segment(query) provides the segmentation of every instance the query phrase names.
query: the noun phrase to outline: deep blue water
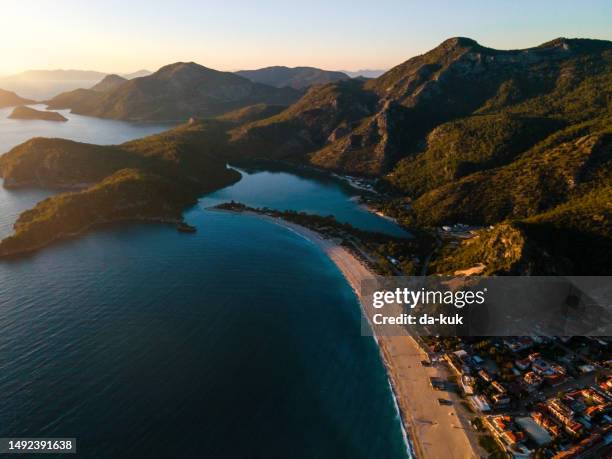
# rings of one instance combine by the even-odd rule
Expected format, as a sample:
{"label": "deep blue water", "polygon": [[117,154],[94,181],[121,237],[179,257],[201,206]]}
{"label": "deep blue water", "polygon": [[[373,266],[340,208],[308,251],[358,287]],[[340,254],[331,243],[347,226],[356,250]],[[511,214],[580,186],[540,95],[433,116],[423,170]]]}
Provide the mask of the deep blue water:
{"label": "deep blue water", "polygon": [[[246,176],[242,182],[206,197],[185,215],[187,220],[198,227],[197,234],[181,234],[166,225],[123,225],[106,227],[79,238],[61,242],[28,257],[0,264],[0,436],[76,436],[82,457],[187,457],[406,458],[406,449],[384,369],[373,339],[360,336],[360,309],[355,297],[336,267],[317,247],[289,230],[255,217],[207,211],[209,204],[230,198],[257,204],[334,214],[357,225],[388,227],[389,223],[361,211],[339,184],[285,173],[260,172]],[[5,192],[0,192],[0,214],[23,210],[45,194],[38,191]]]}

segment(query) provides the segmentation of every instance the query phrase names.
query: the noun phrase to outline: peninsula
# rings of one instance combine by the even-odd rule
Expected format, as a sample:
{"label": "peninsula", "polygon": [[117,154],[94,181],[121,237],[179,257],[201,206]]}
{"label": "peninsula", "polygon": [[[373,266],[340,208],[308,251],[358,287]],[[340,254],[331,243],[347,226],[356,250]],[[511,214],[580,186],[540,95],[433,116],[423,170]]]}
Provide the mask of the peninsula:
{"label": "peninsula", "polygon": [[182,222],[182,210],[196,202],[199,196],[240,180],[240,173],[226,167],[225,162],[214,155],[217,128],[214,122],[192,122],[161,134],[115,146],[99,146],[59,139],[35,138],[17,147],[0,158],[0,173],[5,179],[5,187],[37,186],[51,188],[71,188],[80,190],[59,194],[46,199],[21,214],[14,226],[15,233],[0,242],[0,257],[13,256],[33,251],[62,238],[73,236],[101,224],[127,220],[169,222],[174,224]]}

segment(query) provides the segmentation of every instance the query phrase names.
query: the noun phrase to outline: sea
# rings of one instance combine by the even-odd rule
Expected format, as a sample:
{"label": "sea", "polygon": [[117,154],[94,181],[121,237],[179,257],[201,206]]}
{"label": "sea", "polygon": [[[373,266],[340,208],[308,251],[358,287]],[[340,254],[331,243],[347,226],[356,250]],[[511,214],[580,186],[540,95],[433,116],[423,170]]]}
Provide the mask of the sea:
{"label": "sea", "polygon": [[[172,226],[157,224],[106,225],[78,238],[62,241],[32,255],[0,263],[0,437],[76,437],[78,457],[251,458],[402,458],[411,457],[390,386],[374,339],[361,336],[359,303],[337,267],[311,242],[285,228],[253,216],[216,212],[210,206],[233,199],[251,205],[332,215],[361,228],[403,235],[402,229],[360,207],[351,188],[326,174],[267,166],[240,169],[242,181],[201,198],[197,205],[185,211],[185,220],[199,229],[195,234],[178,233]],[[118,143],[168,129],[168,125],[127,123],[80,116],[63,111],[68,123],[7,119],[10,109],[0,109],[0,154],[33,136],[60,137],[101,144]],[[31,189],[10,191],[0,187],[0,237],[6,237],[19,213],[58,191]]]}

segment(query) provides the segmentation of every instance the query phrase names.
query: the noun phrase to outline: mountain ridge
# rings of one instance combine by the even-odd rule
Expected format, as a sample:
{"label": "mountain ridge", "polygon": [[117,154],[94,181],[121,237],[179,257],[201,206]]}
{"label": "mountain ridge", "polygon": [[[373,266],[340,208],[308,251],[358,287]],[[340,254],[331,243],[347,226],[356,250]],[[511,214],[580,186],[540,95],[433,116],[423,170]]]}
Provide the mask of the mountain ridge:
{"label": "mountain ridge", "polygon": [[117,88],[121,85],[128,81],[128,79],[116,74],[109,74],[111,75],[106,75],[103,79],[90,88],[89,89],[93,91],[104,92],[108,92]]}
{"label": "mountain ridge", "polygon": [[[47,100],[60,94],[78,89],[89,87],[97,83],[110,74],[104,72],[83,70],[57,69],[55,70],[28,70],[16,74],[0,76],[0,86],[7,89],[24,95],[31,99],[40,100]],[[117,74],[124,78],[129,79],[143,76],[152,73],[147,70],[139,70],[139,71],[123,74]]]}
{"label": "mountain ridge", "polygon": [[[480,260],[489,260],[484,272],[491,274],[597,274],[609,271],[612,254],[612,105],[612,41],[559,38],[525,50],[494,50],[464,37],[454,37],[426,53],[407,60],[374,80],[353,79],[312,86],[305,94],[287,108],[261,103],[239,108],[212,121],[194,120],[171,134],[180,137],[191,131],[189,127],[206,125],[214,141],[215,154],[229,162],[270,159],[313,166],[343,174],[367,176],[376,180],[378,190],[385,191],[384,211],[404,225],[435,234],[439,226],[466,223],[483,227],[471,240],[444,247],[432,257],[432,272],[459,272]],[[55,171],[61,171],[75,160],[68,155],[58,156],[47,141],[33,149],[22,145],[0,159],[0,171],[9,185],[61,173],[34,173],[39,164],[52,164]],[[160,77],[166,85],[192,79],[192,73],[218,76],[216,72],[187,62],[164,67]],[[494,262],[499,254],[504,254],[500,263]],[[120,89],[136,83],[127,81]],[[233,74],[231,82],[242,78]],[[178,153],[171,148],[170,157]]]}
{"label": "mountain ridge", "polygon": [[51,108],[70,108],[74,113],[105,118],[139,121],[185,121],[191,117],[214,117],[233,110],[260,103],[279,105],[288,105],[299,97],[299,92],[289,88],[279,89],[253,82],[230,72],[223,72],[208,68],[193,62],[179,62],[163,66],[151,75],[129,80],[102,95],[82,91],[57,95],[48,102]]}
{"label": "mountain ridge", "polygon": [[318,68],[303,66],[297,67],[275,66],[271,66],[254,70],[241,70],[234,73],[256,82],[265,84],[276,87],[283,87],[287,86],[299,90],[303,90],[315,84],[323,84],[331,82],[351,78],[346,74],[339,71],[335,71],[323,70]]}
{"label": "mountain ridge", "polygon": [[0,88],[0,108],[15,106],[24,105],[35,103],[35,101],[18,96],[15,92],[9,91]]}
{"label": "mountain ridge", "polygon": [[[583,39],[556,39],[539,46],[521,50],[495,50],[481,46],[476,41],[461,37],[455,37],[444,41],[440,46],[420,56],[416,56],[393,68],[378,78],[365,81],[359,90],[364,98],[368,94],[378,97],[377,106],[357,123],[352,120],[341,120],[327,131],[327,136],[321,136],[309,142],[311,148],[305,148],[302,154],[311,154],[317,166],[366,175],[376,175],[388,171],[397,160],[419,150],[428,132],[444,122],[472,114],[490,104],[489,113],[495,108],[494,104],[509,105],[552,90],[560,73],[558,63],[609,51],[612,43],[606,41]],[[268,121],[268,126],[284,118],[292,124],[301,124],[300,117],[291,106],[284,115]],[[321,93],[341,91],[337,82],[313,90]],[[361,155],[371,166],[356,165],[351,168],[352,157]],[[550,74],[542,78],[539,66],[543,63]],[[303,104],[304,98],[317,99],[311,91],[295,104]],[[241,131],[246,135],[245,142],[249,141],[248,126]],[[263,123],[259,122],[252,126],[259,132]],[[308,137],[308,126],[307,122],[303,131]],[[372,152],[374,157],[367,159],[367,152]],[[329,111],[336,110],[331,102]],[[410,126],[399,130],[397,126]]]}
{"label": "mountain ridge", "polygon": [[[376,79],[365,80],[348,92],[341,81],[313,88],[293,106],[273,117],[252,122],[234,130],[231,141],[243,157],[251,155],[311,165],[343,174],[368,176],[379,180],[379,187],[401,197],[398,205],[388,204],[386,209],[409,225],[432,227],[462,223],[500,227],[496,237],[525,241],[513,251],[523,268],[508,265],[491,268],[491,272],[553,273],[558,272],[602,273],[607,269],[606,258],[612,258],[610,201],[603,198],[611,186],[609,134],[612,128],[612,41],[560,38],[524,50],[496,50],[464,37],[453,37],[428,52],[401,63]],[[551,255],[543,265],[534,262],[537,253]],[[490,236],[485,234],[472,247],[483,247]],[[580,253],[588,254],[592,264],[581,262]],[[543,237],[547,228],[554,228],[554,237]],[[584,217],[596,209],[597,221]],[[351,105],[366,98],[370,101],[358,107]],[[568,241],[581,241],[576,251]]]}

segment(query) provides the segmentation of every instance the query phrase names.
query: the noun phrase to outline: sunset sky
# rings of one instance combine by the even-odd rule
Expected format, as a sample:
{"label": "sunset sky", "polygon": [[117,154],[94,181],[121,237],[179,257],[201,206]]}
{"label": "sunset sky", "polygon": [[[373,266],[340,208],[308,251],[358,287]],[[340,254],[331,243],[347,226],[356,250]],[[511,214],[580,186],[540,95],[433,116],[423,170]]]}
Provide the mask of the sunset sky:
{"label": "sunset sky", "polygon": [[29,69],[73,68],[114,72],[129,72],[143,68],[154,70],[167,63],[192,60],[212,68],[232,70],[278,65],[308,65],[331,69],[388,68],[433,47],[450,36],[468,36],[487,46],[503,49],[534,46],[559,36],[612,39],[612,2],[608,1],[458,1],[366,0],[255,1],[247,0],[201,1],[47,1],[11,1],[2,2],[0,13],[0,29],[1,45],[0,76]]}

